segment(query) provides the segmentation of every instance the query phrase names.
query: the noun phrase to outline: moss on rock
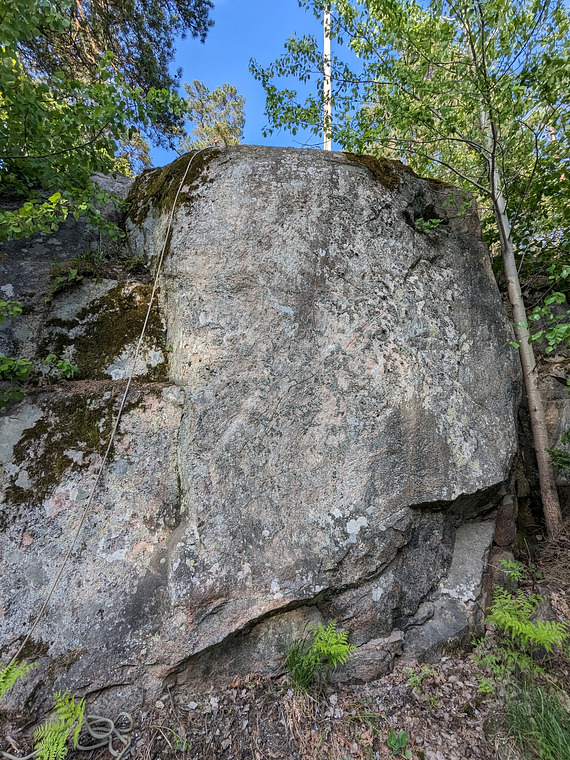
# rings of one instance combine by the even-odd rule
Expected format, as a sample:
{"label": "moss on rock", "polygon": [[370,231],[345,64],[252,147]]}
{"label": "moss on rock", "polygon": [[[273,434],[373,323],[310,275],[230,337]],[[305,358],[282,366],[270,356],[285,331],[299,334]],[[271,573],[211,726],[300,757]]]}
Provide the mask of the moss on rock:
{"label": "moss on rock", "polygon": [[13,450],[13,460],[16,465],[25,468],[31,484],[27,489],[13,483],[8,485],[4,496],[6,503],[16,505],[41,502],[54,490],[61,481],[65,471],[76,464],[69,452],[78,451],[84,456],[101,450],[111,431],[113,420],[114,396],[104,399],[95,394],[68,394],[56,400],[52,398],[39,402],[44,414],[33,427],[26,429]]}
{"label": "moss on rock", "polygon": [[373,156],[348,153],[344,153],[344,156],[352,163],[363,166],[369,170],[377,181],[390,190],[394,190],[398,188],[401,182],[402,177],[402,173],[407,173],[414,177],[419,177],[410,167],[406,166],[397,160],[393,160],[382,157],[378,158]]}
{"label": "moss on rock", "polygon": [[134,183],[127,197],[128,212],[126,217],[134,224],[141,224],[148,214],[151,207],[159,211],[171,210],[188,165],[192,162],[185,180],[184,188],[180,193],[178,202],[187,206],[192,204],[194,191],[201,185],[213,181],[207,177],[204,171],[208,164],[217,157],[219,153],[218,149],[213,148],[204,151],[188,153],[180,157],[170,164],[164,167],[144,172]]}
{"label": "moss on rock", "polygon": [[[104,379],[109,377],[106,370],[113,361],[122,354],[126,347],[134,344],[139,339],[147,312],[152,290],[150,285],[142,284],[132,285],[118,284],[106,294],[78,312],[76,320],[52,320],[47,324],[57,330],[43,340],[38,349],[38,358],[52,352],[59,356],[65,355],[73,347],[72,359],[78,368],[75,379]],[[167,380],[168,364],[166,358],[164,326],[157,305],[153,305],[145,333],[145,346],[162,351],[164,360],[148,370],[144,377],[145,380],[161,382]],[[69,335],[69,330],[76,330],[78,334],[73,337]]]}

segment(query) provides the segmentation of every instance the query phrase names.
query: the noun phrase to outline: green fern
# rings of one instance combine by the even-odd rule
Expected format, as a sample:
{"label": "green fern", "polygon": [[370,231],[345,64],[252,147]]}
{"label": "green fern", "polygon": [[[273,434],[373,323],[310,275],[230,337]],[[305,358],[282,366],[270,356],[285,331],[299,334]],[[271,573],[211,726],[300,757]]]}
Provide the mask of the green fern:
{"label": "green fern", "polygon": [[503,588],[495,588],[493,599],[487,620],[510,637],[510,639],[520,645],[525,652],[530,652],[542,646],[550,654],[555,646],[563,646],[569,636],[569,630],[567,624],[550,621],[531,621],[531,617],[535,612],[541,600],[540,596],[534,595],[526,596],[521,588],[514,595]]}
{"label": "green fern", "polygon": [[331,671],[339,665],[344,665],[355,650],[355,646],[348,644],[348,631],[337,631],[337,623],[333,620],[325,627],[320,623],[313,627],[311,632],[296,640],[289,646],[286,656],[286,665],[291,679],[296,689],[302,692],[307,692],[311,687],[323,685],[330,675]]}
{"label": "green fern", "polygon": [[0,662],[0,698],[10,689],[12,688],[18,679],[22,678],[32,669],[38,665],[38,663],[33,663],[25,664],[14,661],[5,666]]}
{"label": "green fern", "polygon": [[333,620],[325,628],[322,624],[318,624],[314,629],[314,640],[312,648],[320,661],[335,668],[340,664],[344,665],[355,650],[355,646],[348,644],[348,631],[336,631],[337,622]]}
{"label": "green fern", "polygon": [[70,732],[74,729],[72,743],[74,748],[76,747],[83,722],[85,707],[85,699],[77,701],[67,692],[58,692],[54,695],[55,709],[55,716],[36,730],[34,734],[34,750],[38,752],[36,760],[63,760],[67,755],[67,742],[70,736]]}

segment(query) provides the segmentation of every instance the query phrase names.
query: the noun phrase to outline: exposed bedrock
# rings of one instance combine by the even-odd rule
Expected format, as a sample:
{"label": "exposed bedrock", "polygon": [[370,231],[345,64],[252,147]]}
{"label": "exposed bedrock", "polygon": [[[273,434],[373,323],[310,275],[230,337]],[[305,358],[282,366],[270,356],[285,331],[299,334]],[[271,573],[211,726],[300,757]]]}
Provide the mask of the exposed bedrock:
{"label": "exposed bedrock", "polygon": [[[63,686],[121,706],[136,706],[161,694],[165,683],[191,693],[248,670],[272,671],[280,662],[282,647],[312,621],[335,619],[348,630],[358,652],[338,678],[367,681],[387,671],[396,655],[430,657],[449,641],[461,639],[477,621],[484,568],[493,536],[495,511],[505,492],[517,446],[518,362],[475,213],[460,214],[465,205],[458,190],[420,179],[397,163],[305,150],[241,147],[199,154],[190,168],[171,234],[165,239],[170,206],[190,157],[145,175],[132,187],[129,232],[131,250],[155,263],[165,241],[167,252],[160,280],[160,300],[170,360],[169,384],[139,386],[126,413],[104,482],[65,575],[34,638],[42,667],[30,677],[39,695]],[[0,645],[5,653],[23,636],[66,549],[65,540],[76,525],[99,454],[78,441],[61,452],[68,458],[39,500],[30,496],[24,509],[15,503],[35,477],[17,457],[23,438],[36,457],[49,447],[54,415],[42,394],[5,415],[0,450],[8,477],[4,497],[8,518],[2,534]],[[105,397],[96,393],[86,406],[103,419],[117,403],[111,380]],[[67,408],[85,391],[68,391]]]}

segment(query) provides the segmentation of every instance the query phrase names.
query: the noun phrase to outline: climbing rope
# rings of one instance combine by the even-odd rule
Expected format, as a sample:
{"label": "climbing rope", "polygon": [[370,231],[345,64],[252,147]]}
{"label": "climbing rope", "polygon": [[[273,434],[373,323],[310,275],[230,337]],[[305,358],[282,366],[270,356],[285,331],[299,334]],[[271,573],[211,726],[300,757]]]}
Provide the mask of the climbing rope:
{"label": "climbing rope", "polygon": [[[97,715],[86,715],[84,723],[88,733],[93,739],[99,740],[98,743],[85,745],[78,742],[76,749],[82,751],[88,751],[106,746],[112,756],[119,760],[125,756],[131,745],[132,737],[127,735],[131,733],[133,728],[134,722],[130,714],[125,712],[120,712],[115,722],[108,718]],[[114,744],[115,739],[119,741],[123,746],[121,750],[115,749]],[[123,719],[128,725],[120,728],[116,725]]]}
{"label": "climbing rope", "polygon": [[[106,465],[121,418],[132,381],[156,294],[159,277],[168,246],[172,226],[177,203],[191,166],[196,157],[206,150],[221,150],[217,148],[209,146],[199,150],[191,156],[181,180],[172,205],[161,251],[157,263],[149,304],[131,365],[127,382],[119,407],[106,449],[77,528],[62,562],[40,611],[19,648],[9,662],[8,666],[16,662],[23,651],[44,614],[71,555],[91,507],[95,493]],[[127,750],[127,745],[118,756],[112,748],[112,736],[122,736],[117,730],[114,723],[109,719],[98,716],[87,716],[86,720],[96,718],[95,724],[102,722],[112,726],[109,742],[110,751],[116,757],[122,757]],[[33,753],[25,758],[15,758],[5,753],[1,754],[11,760],[26,760],[33,757],[38,753]],[[94,729],[100,733],[102,729]],[[130,718],[126,713],[120,713]],[[94,749],[93,746],[86,749]]]}
{"label": "climbing rope", "polygon": [[[74,749],[81,751],[89,751],[103,747],[107,747],[111,755],[119,760],[125,757],[131,745],[132,739],[129,735],[133,728],[134,722],[130,713],[120,712],[115,722],[108,718],[94,714],[85,716],[83,726],[91,738],[97,742],[85,745],[78,742]],[[1,750],[0,755],[8,760],[31,760],[43,751],[38,749],[23,757],[16,756]],[[114,747],[117,742],[122,746],[121,750]],[[126,723],[125,726],[117,727],[120,722]]]}

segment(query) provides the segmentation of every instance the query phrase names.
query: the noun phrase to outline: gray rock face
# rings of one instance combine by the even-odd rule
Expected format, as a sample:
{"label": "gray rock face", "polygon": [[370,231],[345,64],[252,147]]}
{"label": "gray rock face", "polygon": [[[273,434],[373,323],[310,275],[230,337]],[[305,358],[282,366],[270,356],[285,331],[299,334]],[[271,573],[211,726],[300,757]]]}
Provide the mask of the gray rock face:
{"label": "gray rock face", "polygon": [[[189,693],[240,672],[274,669],[283,646],[310,621],[337,619],[359,649],[340,678],[366,681],[386,671],[395,656],[429,654],[473,625],[497,507],[516,452],[517,358],[505,344],[512,338],[474,215],[456,216],[462,200],[455,189],[421,180],[399,165],[319,152],[243,147],[197,155],[182,193],[160,281],[160,298],[170,356],[170,387],[139,388],[123,421],[111,464],[68,571],[34,639],[43,669],[32,676],[38,689],[48,664],[55,684],[117,702],[130,708],[160,694],[165,682]],[[3,421],[0,450],[7,479],[3,497],[7,516],[2,542],[0,645],[4,654],[24,633],[66,548],[64,539],[73,529],[100,454],[96,443],[59,437],[66,464],[38,499],[29,497],[22,512],[22,491],[37,480],[21,450],[39,457],[59,431],[49,400],[41,397],[13,408]],[[143,177],[134,186],[129,230],[131,250],[155,263],[166,238],[169,206],[189,156]],[[66,399],[67,409],[81,403],[95,415],[102,440],[116,393],[107,382],[107,399],[77,387]]]}

